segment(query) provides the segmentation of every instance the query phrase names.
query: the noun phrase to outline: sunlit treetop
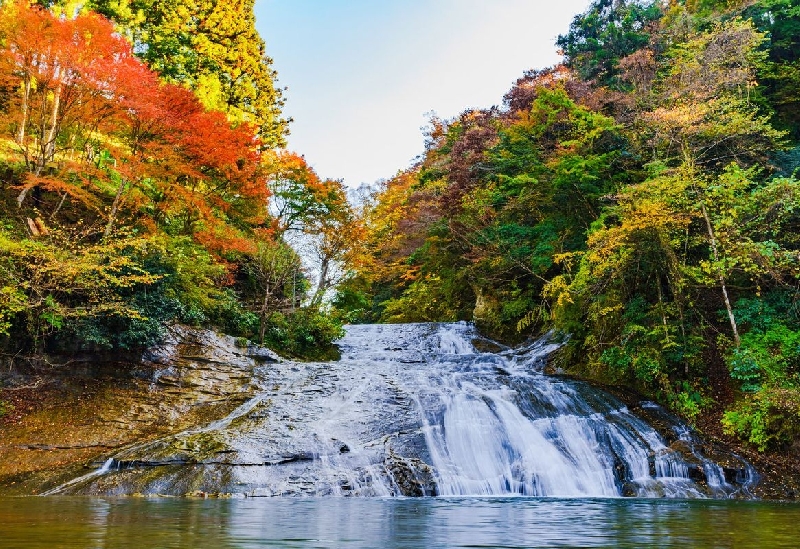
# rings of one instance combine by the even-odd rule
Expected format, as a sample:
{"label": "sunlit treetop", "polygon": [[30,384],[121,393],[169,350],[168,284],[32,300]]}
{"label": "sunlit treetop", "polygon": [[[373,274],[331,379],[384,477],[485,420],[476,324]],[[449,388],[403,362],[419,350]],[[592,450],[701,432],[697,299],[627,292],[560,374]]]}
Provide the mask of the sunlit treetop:
{"label": "sunlit treetop", "polygon": [[231,0],[223,2],[208,0],[88,0],[81,2],[70,0],[45,0],[38,3],[71,17],[81,9],[91,9],[113,20],[121,32],[133,42],[135,51],[163,80],[183,85],[194,91],[206,108],[225,112],[233,122],[249,122],[259,128],[259,136],[264,146],[277,147],[285,145],[287,122],[280,113],[284,103],[281,91],[276,85],[277,75],[266,52],[266,46],[255,27],[254,0]]}

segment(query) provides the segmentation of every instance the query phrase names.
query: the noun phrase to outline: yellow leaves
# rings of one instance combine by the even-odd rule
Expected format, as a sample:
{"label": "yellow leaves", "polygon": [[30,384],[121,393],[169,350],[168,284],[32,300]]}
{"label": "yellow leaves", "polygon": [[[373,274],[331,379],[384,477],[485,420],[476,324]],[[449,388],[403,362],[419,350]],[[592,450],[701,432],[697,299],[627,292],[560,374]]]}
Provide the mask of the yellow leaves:
{"label": "yellow leaves", "polygon": [[[152,284],[161,278],[142,269],[128,252],[146,244],[141,238],[124,238],[106,243],[84,245],[59,241],[64,236],[57,234],[47,240],[13,242],[4,235],[0,239],[0,258],[6,265],[5,282],[17,277],[25,281],[24,285],[31,293],[39,296],[60,294],[65,295],[82,294],[88,297],[90,302],[102,302],[101,296],[119,289]],[[16,275],[9,278],[10,271]]]}
{"label": "yellow leaves", "polygon": [[669,108],[665,107],[660,107],[651,112],[642,114],[644,120],[651,123],[657,124],[662,131],[669,131],[679,129],[689,129],[703,121],[708,109],[707,104],[699,104],[690,103],[688,104],[680,104]]}
{"label": "yellow leaves", "polygon": [[214,74],[204,73],[199,76],[194,90],[195,94],[203,105],[208,110],[223,110],[226,106],[223,98],[222,87],[218,77]]}
{"label": "yellow leaves", "polygon": [[[597,269],[602,270],[611,266],[611,263],[620,263],[629,255],[631,250],[643,241],[655,241],[667,245],[670,239],[669,233],[686,226],[689,220],[687,216],[675,213],[665,203],[657,201],[640,200],[622,207],[621,217],[619,225],[608,227],[594,232],[589,236],[587,258],[589,262],[595,264]],[[613,258],[613,262],[607,263]]]}
{"label": "yellow leaves", "polygon": [[11,321],[16,314],[22,312],[28,308],[28,301],[27,296],[23,293],[19,287],[4,285],[0,290],[0,334],[8,335],[8,332],[12,325]]}
{"label": "yellow leaves", "polygon": [[622,304],[618,303],[611,306],[597,307],[593,312],[595,316],[600,317],[612,317],[617,315],[623,312],[624,308]]}
{"label": "yellow leaves", "polygon": [[700,102],[717,96],[722,92],[732,92],[746,97],[750,83],[755,81],[756,66],[763,60],[763,54],[758,48],[766,39],[764,34],[756,31],[751,22],[736,18],[715,25],[711,30],[696,35],[688,40],[673,47],[668,54],[670,60],[669,77],[667,81],[669,93],[672,98],[687,97]]}
{"label": "yellow leaves", "polygon": [[759,115],[757,107],[751,102],[752,91],[757,84],[755,76],[757,69],[763,64],[764,54],[759,47],[766,37],[754,29],[751,22],[732,18],[706,32],[697,34],[673,46],[666,54],[667,62],[666,71],[657,88],[661,90],[656,97],[658,103],[652,110],[641,115],[641,133],[649,136],[648,141],[666,158],[684,156],[683,160],[716,168],[732,159],[751,163],[763,156],[764,149],[774,145],[780,141],[782,133],[772,128],[768,119]]}
{"label": "yellow leaves", "polygon": [[555,308],[562,309],[567,306],[575,303],[571,292],[569,280],[563,275],[559,275],[554,277],[543,286],[542,295],[549,300],[555,299]]}
{"label": "yellow leaves", "polygon": [[573,263],[575,259],[580,257],[584,254],[581,252],[569,252],[565,253],[561,253],[553,255],[553,262],[558,265],[565,265],[569,266]]}

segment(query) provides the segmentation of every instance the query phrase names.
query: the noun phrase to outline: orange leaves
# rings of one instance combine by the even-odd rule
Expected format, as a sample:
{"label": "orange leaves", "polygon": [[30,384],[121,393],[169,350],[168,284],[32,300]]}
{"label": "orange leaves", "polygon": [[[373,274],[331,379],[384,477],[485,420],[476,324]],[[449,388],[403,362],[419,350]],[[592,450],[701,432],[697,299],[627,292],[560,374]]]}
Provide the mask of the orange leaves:
{"label": "orange leaves", "polygon": [[212,111],[205,111],[196,96],[187,89],[171,84],[156,85],[145,93],[127,100],[135,123],[144,130],[138,137],[137,145],[144,154],[159,159],[170,158],[164,165],[174,178],[185,177],[207,181],[216,178],[224,179],[234,184],[238,191],[252,197],[266,199],[265,187],[254,184],[258,163],[258,142],[254,136],[255,129],[245,124],[233,128],[223,113]]}
{"label": "orange leaves", "polygon": [[114,32],[113,25],[103,17],[93,13],[79,14],[74,19],[55,17],[47,10],[20,1],[6,4],[0,12],[0,35],[3,39],[3,46],[0,51],[2,70],[15,76],[25,90],[21,99],[23,116],[16,121],[24,133],[20,134],[19,145],[26,146],[25,137],[32,134],[40,139],[50,139],[52,130],[59,131],[67,124],[80,122],[95,127],[114,110],[114,103],[127,83],[141,79],[147,71],[133,54],[130,44]]}
{"label": "orange leaves", "polygon": [[93,191],[92,186],[85,178],[81,178],[74,174],[70,179],[66,181],[62,178],[50,176],[37,176],[29,173],[25,179],[25,183],[21,190],[24,192],[36,187],[49,191],[72,197],[91,209],[97,209],[99,205],[99,201]]}
{"label": "orange leaves", "polygon": [[[57,17],[47,10],[20,0],[0,7],[0,70],[8,89],[19,90],[6,114],[21,158],[30,172],[17,200],[21,206],[33,188],[66,196],[99,213],[109,211],[109,227],[121,207],[141,207],[148,195],[161,222],[182,224],[182,233],[194,235],[213,249],[237,251],[251,248],[225,226],[233,218],[260,225],[268,220],[267,200],[270,194],[262,174],[257,129],[245,123],[233,127],[223,112],[207,111],[192,92],[174,84],[165,84],[135,56],[129,43],[115,31],[111,22],[95,13],[82,13],[73,18]],[[136,201],[125,200],[135,190]],[[114,196],[111,208],[102,205]]]}
{"label": "orange leaves", "polygon": [[212,253],[219,254],[224,254],[233,252],[244,253],[254,253],[256,248],[255,240],[244,236],[239,232],[227,225],[218,225],[197,231],[194,236],[194,239]]}
{"label": "orange leaves", "polygon": [[[17,187],[19,205],[30,209],[20,219],[33,219],[31,232],[45,233],[35,224],[38,215],[55,231],[81,218],[85,239],[112,242],[134,225],[137,234],[166,234],[204,248],[210,261],[232,276],[236,260],[255,252],[258,240],[279,238],[289,223],[270,214],[271,187],[285,191],[281,198],[297,223],[323,216],[347,203],[338,182],[322,181],[298,154],[265,152],[256,125],[232,122],[224,113],[207,109],[193,92],[181,86],[164,82],[135,55],[130,44],[114,30],[112,23],[97,14],[83,12],[69,19],[23,0],[0,1],[0,86],[5,92],[0,125],[13,139],[13,161],[25,166],[28,172]],[[332,232],[327,244],[358,237],[347,228]],[[319,225],[320,233],[331,227]]]}
{"label": "orange leaves", "polygon": [[302,229],[322,218],[335,212],[347,203],[340,182],[333,180],[321,180],[301,155],[287,151],[266,153],[263,160],[263,167],[271,195],[270,207],[272,215],[277,219],[279,232]]}

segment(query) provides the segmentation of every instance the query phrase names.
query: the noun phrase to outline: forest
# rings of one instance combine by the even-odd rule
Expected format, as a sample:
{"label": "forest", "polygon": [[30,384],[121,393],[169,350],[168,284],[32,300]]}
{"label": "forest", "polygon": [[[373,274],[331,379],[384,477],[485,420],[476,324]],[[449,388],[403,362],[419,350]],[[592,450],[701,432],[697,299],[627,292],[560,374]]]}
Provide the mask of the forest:
{"label": "forest", "polygon": [[318,308],[329,283],[324,275],[313,289],[297,253],[287,242],[298,234],[322,270],[345,253],[340,244],[353,215],[340,182],[320,179],[301,156],[284,150],[287,122],[281,115],[283,98],[263,42],[254,28],[253,0],[221,3],[208,1],[46,2],[39,4],[18,0],[4,2],[0,14],[0,171],[2,175],[0,245],[0,329],[3,352],[19,361],[52,353],[135,351],[157,342],[170,322],[212,326],[231,334],[265,343],[295,357],[327,353],[342,324]]}
{"label": "forest", "polygon": [[697,424],[716,425],[761,450],[788,450],[800,434],[800,232],[800,146],[800,6],[791,0],[703,0],[637,1],[597,0],[556,40],[564,62],[551,68],[526,72],[506,94],[500,107],[466,111],[452,120],[431,119],[422,161],[385,182],[365,204],[361,264],[340,287],[334,304],[359,321],[394,322],[472,320],[491,336],[512,342],[549,331],[566,341],[552,369],[611,386],[634,388]]}
{"label": "forest", "polygon": [[525,72],[495,108],[466,111],[452,120],[431,118],[421,160],[353,200],[342,181],[321,179],[301,155],[285,149],[289,121],[282,115],[283,91],[253,21],[253,1],[186,0],[2,1],[0,10],[0,350],[8,363],[24,364],[73,353],[135,352],[157,343],[171,323],[210,327],[299,358],[332,357],[344,323],[473,320],[485,335],[510,343],[550,332],[565,343],[550,368],[611,387],[633,388],[696,424],[713,424],[761,451],[790,449],[800,435],[800,7],[792,0],[595,0],[556,41],[564,60],[558,66]]}

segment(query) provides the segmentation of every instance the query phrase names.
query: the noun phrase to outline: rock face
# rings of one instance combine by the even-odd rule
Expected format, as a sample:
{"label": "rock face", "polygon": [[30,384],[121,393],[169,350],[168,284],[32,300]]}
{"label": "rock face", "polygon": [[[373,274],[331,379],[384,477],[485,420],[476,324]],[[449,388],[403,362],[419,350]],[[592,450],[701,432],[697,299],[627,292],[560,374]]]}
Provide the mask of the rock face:
{"label": "rock face", "polygon": [[542,374],[545,358],[556,347],[545,340],[514,350],[479,342],[470,324],[351,326],[340,344],[342,359],[338,362],[299,363],[280,361],[262,349],[239,348],[234,340],[209,333],[177,328],[169,342],[146,357],[155,372],[150,383],[159,399],[167,395],[181,415],[217,402],[235,403],[224,414],[126,444],[94,461],[94,468],[52,487],[49,494],[231,494],[247,496],[342,496],[513,495],[550,496],[746,497],[754,475],[748,465],[735,456],[706,456],[698,439],[682,424],[669,417],[668,436],[661,435],[612,396],[581,383]]}
{"label": "rock face", "polygon": [[179,326],[171,327],[168,337],[162,345],[145,353],[141,361],[153,370],[152,380],[155,384],[165,388],[165,392],[180,396],[195,404],[228,396],[249,394],[252,389],[252,374],[255,367],[280,362],[280,357],[269,349],[246,342],[240,346],[232,336],[221,335],[209,330],[202,330]]}
{"label": "rock face", "polygon": [[[207,423],[224,416],[254,395],[255,387],[252,382],[252,370],[281,360],[271,350],[251,345],[237,346],[234,338],[183,326],[171,328],[164,344],[140,357],[70,357],[63,367],[37,371],[26,378],[17,377],[6,381],[16,383],[0,395],[2,399],[16,404],[16,409],[0,423],[0,494],[25,494],[38,493],[100,466],[115,449],[121,449]],[[195,443],[201,446],[206,442],[199,440]]]}

